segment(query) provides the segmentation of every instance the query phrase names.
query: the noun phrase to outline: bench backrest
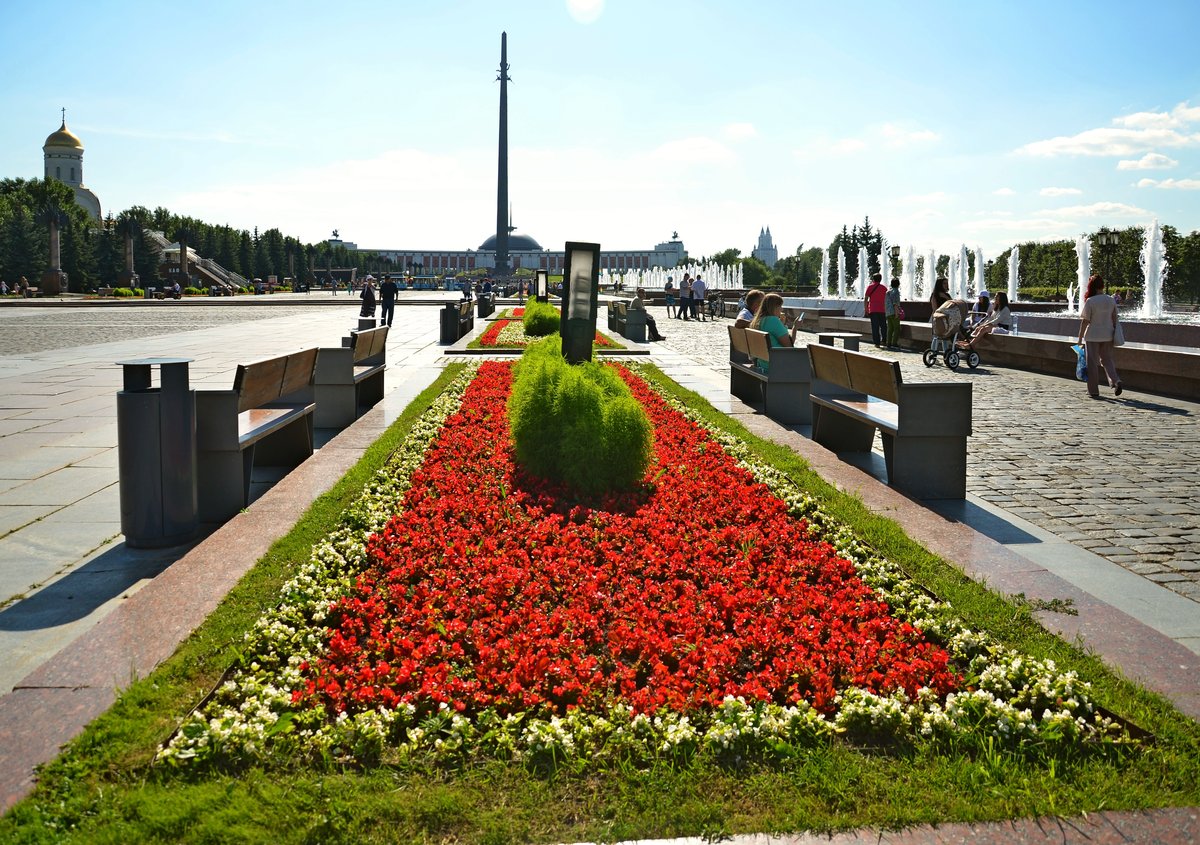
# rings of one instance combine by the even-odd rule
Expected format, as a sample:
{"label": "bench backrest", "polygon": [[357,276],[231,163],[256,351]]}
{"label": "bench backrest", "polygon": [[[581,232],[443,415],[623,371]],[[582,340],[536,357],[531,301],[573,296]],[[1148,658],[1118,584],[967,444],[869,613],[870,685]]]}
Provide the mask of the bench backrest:
{"label": "bench backrest", "polygon": [[627,317],[627,303],[624,301],[618,301],[616,304],[617,313],[619,317]]}
{"label": "bench backrest", "polygon": [[809,344],[808,348],[812,367],[812,378],[860,393],[876,397],[897,404],[899,397],[899,386],[902,382],[900,367],[898,362],[820,344]]}
{"label": "bench backrest", "polygon": [[239,394],[238,412],[260,407],[301,390],[307,389],[312,383],[317,357],[317,349],[313,348],[287,355],[237,366],[233,388]]}
{"label": "bench backrest", "polygon": [[750,356],[750,351],[745,328],[736,328],[731,325],[726,328],[728,329],[731,347],[734,351],[744,356]]}
{"label": "bench backrest", "polygon": [[388,332],[388,326],[383,326],[368,330],[351,332],[351,347],[353,351],[353,360],[356,364],[362,361],[374,358],[382,354],[386,347],[386,340]]}
{"label": "bench backrest", "polygon": [[760,360],[769,361],[770,353],[770,345],[767,333],[759,330],[755,330],[747,328],[743,330],[747,341],[747,350],[749,355]]}
{"label": "bench backrest", "polygon": [[459,309],[460,311],[460,319],[470,318],[471,314],[471,303],[469,300],[465,300],[460,303]]}

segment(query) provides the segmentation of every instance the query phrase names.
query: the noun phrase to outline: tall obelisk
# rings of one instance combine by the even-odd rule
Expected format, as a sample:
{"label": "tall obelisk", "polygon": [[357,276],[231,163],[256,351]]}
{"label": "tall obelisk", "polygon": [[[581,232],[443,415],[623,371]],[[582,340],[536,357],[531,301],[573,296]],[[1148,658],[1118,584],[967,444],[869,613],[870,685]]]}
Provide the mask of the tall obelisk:
{"label": "tall obelisk", "polygon": [[507,114],[507,82],[511,80],[508,75],[509,66],[506,57],[506,33],[502,31],[501,52],[501,61],[497,79],[501,82],[499,113],[498,173],[497,188],[496,251],[494,274],[499,277],[510,276],[509,254],[508,183]]}

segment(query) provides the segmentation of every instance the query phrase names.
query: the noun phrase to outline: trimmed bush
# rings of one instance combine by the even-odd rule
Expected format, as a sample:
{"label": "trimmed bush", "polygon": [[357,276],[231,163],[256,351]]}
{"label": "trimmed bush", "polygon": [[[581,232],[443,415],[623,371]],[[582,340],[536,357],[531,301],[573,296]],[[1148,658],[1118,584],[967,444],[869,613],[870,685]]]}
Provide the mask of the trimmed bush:
{"label": "trimmed bush", "polygon": [[529,347],[517,365],[508,410],[517,461],[533,475],[560,481],[588,495],[629,488],[640,482],[652,456],[652,427],[645,413],[615,370],[595,362],[570,366],[561,355],[561,339],[554,336]]}
{"label": "trimmed bush", "polygon": [[558,309],[551,304],[539,302],[530,298],[526,303],[523,323],[525,334],[532,337],[545,337],[557,333],[560,327],[560,317]]}
{"label": "trimmed bush", "polygon": [[207,290],[190,286],[183,289],[183,294],[187,296],[198,296],[207,294]]}
{"label": "trimmed bush", "polygon": [[139,293],[135,293],[135,290],[127,287],[118,287],[112,289],[111,295],[114,297],[132,297],[136,295],[143,295]]}

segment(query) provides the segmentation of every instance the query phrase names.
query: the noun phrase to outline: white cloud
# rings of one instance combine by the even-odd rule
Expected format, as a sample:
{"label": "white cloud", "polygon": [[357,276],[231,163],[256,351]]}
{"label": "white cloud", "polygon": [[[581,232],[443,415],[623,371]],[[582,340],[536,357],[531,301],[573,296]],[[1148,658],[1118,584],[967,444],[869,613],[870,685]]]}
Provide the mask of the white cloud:
{"label": "white cloud", "polygon": [[931,130],[925,129],[909,129],[888,123],[884,124],[881,131],[890,146],[902,146],[914,143],[925,143],[940,140],[940,136]]}
{"label": "white cloud", "polygon": [[1200,123],[1200,107],[1191,107],[1186,103],[1180,103],[1170,112],[1139,112],[1114,119],[1113,123],[1118,126],[1140,129],[1179,128],[1192,123]]}
{"label": "white cloud", "polygon": [[1137,182],[1137,187],[1141,188],[1146,187],[1154,187],[1162,189],[1200,190],[1200,179],[1178,179],[1171,178],[1163,180],[1156,180],[1148,178],[1143,178]]}
{"label": "white cloud", "polygon": [[728,138],[732,140],[742,140],[758,137],[758,132],[754,124],[747,122],[730,123],[723,127],[723,134]]}
{"label": "white cloud", "polygon": [[993,191],[993,195],[1000,196],[1014,196],[1017,192],[1008,187],[1003,187]]}
{"label": "white cloud", "polygon": [[1082,190],[1075,188],[1051,187],[1046,187],[1039,191],[1039,196],[1050,197],[1055,197],[1073,195],[1078,195],[1082,194]]}
{"label": "white cloud", "polygon": [[1043,157],[1062,155],[1103,156],[1129,156],[1163,147],[1185,147],[1200,145],[1200,134],[1186,135],[1171,129],[1142,129],[1098,128],[1084,131],[1073,136],[1063,136],[1027,144],[1017,149],[1018,153]]}
{"label": "white cloud", "polygon": [[1102,201],[1088,205],[1071,206],[1062,208],[1045,210],[1039,213],[1055,217],[1071,219],[1102,217],[1135,217],[1146,216],[1150,213],[1143,209],[1123,203]]}
{"label": "white cloud", "polygon": [[866,143],[860,139],[854,138],[846,138],[832,142],[829,147],[829,151],[838,154],[850,154],[858,152],[866,148]]}
{"label": "white cloud", "polygon": [[1169,169],[1178,165],[1178,161],[1162,154],[1156,153],[1148,153],[1139,159],[1118,161],[1117,170],[1140,170]]}
{"label": "white cloud", "polygon": [[587,24],[595,22],[601,15],[604,9],[604,0],[566,0],[566,5],[569,15],[577,22]]}

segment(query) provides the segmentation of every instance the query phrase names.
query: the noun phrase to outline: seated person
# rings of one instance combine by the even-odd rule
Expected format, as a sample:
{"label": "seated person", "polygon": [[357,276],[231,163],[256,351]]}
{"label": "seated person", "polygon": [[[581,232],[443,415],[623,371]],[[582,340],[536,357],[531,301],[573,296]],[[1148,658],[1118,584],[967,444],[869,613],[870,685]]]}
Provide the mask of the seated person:
{"label": "seated person", "polygon": [[973,307],[969,316],[971,325],[978,325],[993,312],[990,302],[988,291],[981,291],[976,302]]}
{"label": "seated person", "polygon": [[[783,299],[779,294],[772,293],[763,295],[753,320],[748,328],[765,332],[768,336],[768,343],[771,348],[794,346],[798,325],[794,321],[790,332],[782,319]],[[756,363],[759,369],[764,372],[768,372],[768,362],[757,358]]]}
{"label": "seated person", "polygon": [[760,290],[755,289],[746,294],[744,304],[738,313],[734,323],[734,328],[746,328],[750,326],[763,299],[764,293]]}
{"label": "seated person", "polygon": [[1011,328],[1011,314],[1008,301],[1007,294],[1003,292],[997,292],[991,314],[972,328],[972,338],[969,344],[972,349],[980,339],[991,333],[1008,334]]}
{"label": "seated person", "polygon": [[661,335],[658,330],[654,317],[649,314],[645,304],[645,293],[644,288],[638,287],[634,298],[630,303],[628,307],[632,310],[641,310],[647,312],[645,317],[647,328],[647,336],[650,341],[660,341],[665,340],[665,336]]}

